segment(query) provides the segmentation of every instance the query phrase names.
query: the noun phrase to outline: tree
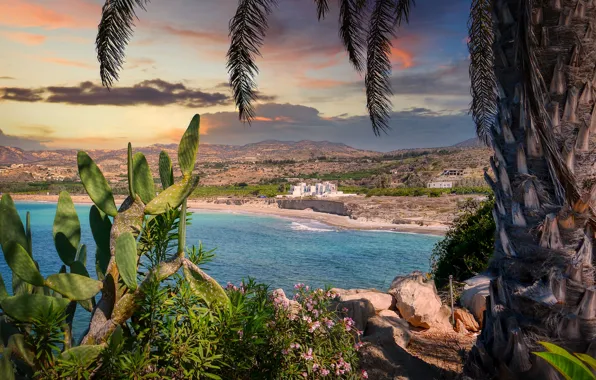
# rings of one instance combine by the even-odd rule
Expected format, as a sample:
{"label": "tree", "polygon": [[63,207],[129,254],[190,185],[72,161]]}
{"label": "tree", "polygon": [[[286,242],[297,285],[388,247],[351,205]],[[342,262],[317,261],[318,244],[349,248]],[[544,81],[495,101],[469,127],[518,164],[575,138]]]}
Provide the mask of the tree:
{"label": "tree", "polygon": [[[473,115],[479,137],[495,150],[490,162],[493,174],[484,175],[495,194],[494,220],[496,224],[495,251],[489,267],[493,275],[483,330],[466,366],[466,371],[482,378],[486,376],[544,378],[557,377],[551,368],[529,353],[541,349],[538,340],[555,341],[573,352],[584,352],[596,337],[596,280],[593,265],[593,243],[596,218],[593,205],[596,200],[596,175],[593,171],[596,123],[593,88],[595,78],[595,3],[591,0],[472,0],[469,28],[470,71]],[[354,69],[365,72],[367,106],[375,135],[387,129],[390,109],[390,47],[394,32],[409,15],[413,0],[340,0],[339,33]],[[257,72],[255,60],[267,29],[267,18],[277,0],[240,0],[236,13],[230,23],[231,45],[227,55],[230,80],[241,120],[250,122],[254,116],[253,102],[256,98],[254,78]],[[102,82],[108,87],[116,80],[124,58],[124,48],[131,34],[135,6],[143,8],[148,0],[112,0],[105,3],[97,39],[97,46]],[[315,0],[319,19],[323,19],[329,9],[327,0]]]}

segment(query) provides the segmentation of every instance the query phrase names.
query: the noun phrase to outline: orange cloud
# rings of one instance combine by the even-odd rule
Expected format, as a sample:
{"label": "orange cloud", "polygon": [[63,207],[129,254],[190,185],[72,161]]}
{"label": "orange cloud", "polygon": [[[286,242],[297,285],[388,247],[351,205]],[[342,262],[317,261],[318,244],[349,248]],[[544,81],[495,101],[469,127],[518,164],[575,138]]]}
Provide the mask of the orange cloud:
{"label": "orange cloud", "polygon": [[391,57],[392,61],[396,61],[399,63],[400,67],[405,69],[410,68],[414,66],[413,55],[405,50],[397,47],[391,47]]}
{"label": "orange cloud", "polygon": [[257,121],[269,122],[273,121],[273,119],[265,117],[259,116],[255,116],[254,120]]}
{"label": "orange cloud", "polygon": [[51,6],[47,6],[22,0],[0,0],[0,24],[15,27],[38,27],[48,29],[71,28],[85,28],[96,27],[97,21],[97,17],[100,13],[100,9],[99,5],[80,0],[53,0]]}
{"label": "orange cloud", "polygon": [[42,35],[23,32],[7,32],[2,34],[8,39],[12,41],[27,45],[39,45],[45,42],[46,36]]}
{"label": "orange cloud", "polygon": [[314,89],[325,89],[337,87],[350,83],[345,81],[329,79],[310,78],[301,74],[298,79],[300,87]]}
{"label": "orange cloud", "polygon": [[195,30],[184,29],[180,29],[167,25],[163,25],[159,28],[169,34],[180,37],[185,39],[207,41],[207,42],[228,44],[229,42],[228,36],[226,34],[203,31]]}
{"label": "orange cloud", "polygon": [[57,57],[46,57],[41,59],[43,60],[43,61],[56,64],[75,67],[84,68],[94,69],[96,67],[92,65],[84,62],[83,62],[66,59],[61,58]]}

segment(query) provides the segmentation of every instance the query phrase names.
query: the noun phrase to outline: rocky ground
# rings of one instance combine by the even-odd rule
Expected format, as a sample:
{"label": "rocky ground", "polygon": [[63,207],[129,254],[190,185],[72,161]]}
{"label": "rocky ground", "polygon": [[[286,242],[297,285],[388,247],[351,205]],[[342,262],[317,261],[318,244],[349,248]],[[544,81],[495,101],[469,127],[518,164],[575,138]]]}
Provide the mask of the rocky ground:
{"label": "rocky ground", "polygon": [[450,321],[451,309],[442,304],[433,282],[418,271],[406,276],[397,276],[386,293],[373,289],[334,289],[340,296],[336,307],[346,311],[351,318],[355,320],[356,326],[363,331],[361,354],[361,367],[368,372],[369,379],[387,380],[408,379],[453,379],[460,378],[466,356],[476,341],[476,336],[480,329],[480,323],[468,310],[458,307],[454,309],[455,328]]}

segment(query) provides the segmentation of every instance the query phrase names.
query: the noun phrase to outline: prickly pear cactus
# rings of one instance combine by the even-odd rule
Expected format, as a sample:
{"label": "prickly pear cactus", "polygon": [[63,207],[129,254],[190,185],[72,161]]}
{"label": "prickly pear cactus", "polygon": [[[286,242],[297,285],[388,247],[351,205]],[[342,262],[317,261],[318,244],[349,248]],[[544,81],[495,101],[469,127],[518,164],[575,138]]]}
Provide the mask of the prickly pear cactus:
{"label": "prickly pear cactus", "polygon": [[[134,313],[137,300],[141,299],[151,282],[164,280],[181,269],[194,290],[208,304],[226,307],[228,303],[227,296],[219,284],[186,258],[186,200],[198,184],[199,177],[193,174],[199,145],[199,115],[194,115],[180,142],[178,156],[182,177],[178,182],[174,182],[174,173],[171,160],[166,152],[162,151],[159,158],[159,175],[163,190],[157,196],[152,174],[145,156],[141,152],[133,153],[130,143],[128,147],[128,175],[129,195],[118,208],[111,189],[101,170],[86,152],[78,152],[77,161],[80,178],[87,193],[94,203],[89,214],[91,231],[96,244],[95,265],[98,279],[91,279],[86,268],[87,256],[86,246],[81,243],[81,227],[72,199],[67,192],[60,193],[53,228],[53,238],[56,251],[63,264],[58,273],[43,277],[32,253],[30,218],[28,212],[24,226],[10,196],[5,194],[0,201],[0,245],[6,261],[12,272],[12,295],[7,291],[4,280],[0,275],[0,370],[0,379],[14,379],[14,369],[10,359],[17,358],[36,371],[35,348],[25,343],[26,323],[34,323],[50,313],[58,311],[65,314],[64,341],[60,357],[94,360],[116,327],[124,324]],[[144,278],[139,278],[139,257],[136,239],[142,232],[145,221],[174,208],[181,208],[177,252],[173,257],[156,265]],[[90,325],[79,347],[72,348],[72,323],[77,304],[92,313]]]}

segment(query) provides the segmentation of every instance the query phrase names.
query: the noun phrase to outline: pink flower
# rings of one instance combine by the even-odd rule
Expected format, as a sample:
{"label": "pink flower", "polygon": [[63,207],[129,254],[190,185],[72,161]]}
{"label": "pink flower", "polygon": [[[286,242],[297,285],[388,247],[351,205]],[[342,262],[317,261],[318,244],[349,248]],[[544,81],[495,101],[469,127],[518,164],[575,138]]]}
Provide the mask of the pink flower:
{"label": "pink flower", "polygon": [[320,322],[316,321],[315,322],[311,324],[309,328],[309,332],[312,333],[318,328],[320,327]]}
{"label": "pink flower", "polygon": [[314,363],[312,367],[313,372],[315,372],[319,369],[319,365],[315,363]]}
{"label": "pink flower", "polygon": [[308,316],[303,316],[302,319],[307,322],[310,323],[312,322],[312,318]]}
{"label": "pink flower", "polygon": [[240,340],[242,340],[243,336],[243,330],[238,330],[237,334],[238,334]]}
{"label": "pink flower", "polygon": [[331,328],[336,324],[332,321],[334,320],[329,319],[328,318],[325,322],[328,328]]}
{"label": "pink flower", "polygon": [[286,349],[282,349],[282,351],[281,351],[283,355],[286,355],[290,352]]}
{"label": "pink flower", "polygon": [[354,348],[357,352],[363,345],[363,343],[362,342],[358,342],[354,344]]}
{"label": "pink flower", "polygon": [[304,378],[308,378],[306,377],[308,376],[306,372],[304,372],[301,374]]}
{"label": "pink flower", "polygon": [[357,330],[357,335],[360,336],[363,334],[363,331],[359,330]]}
{"label": "pink flower", "polygon": [[348,312],[348,309],[345,307],[343,307],[342,310],[345,314],[346,313]]}
{"label": "pink flower", "polygon": [[307,352],[302,354],[302,357],[306,360],[313,360],[312,349],[313,348],[309,348]]}
{"label": "pink flower", "polygon": [[294,349],[298,349],[300,348],[300,344],[296,343],[291,343],[290,346],[290,348]]}
{"label": "pink flower", "polygon": [[323,368],[321,371],[321,375],[324,376],[326,376],[331,372],[327,369]]}
{"label": "pink flower", "polygon": [[368,375],[367,371],[363,370],[362,371],[362,378],[367,379],[368,379]]}

